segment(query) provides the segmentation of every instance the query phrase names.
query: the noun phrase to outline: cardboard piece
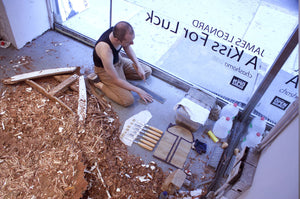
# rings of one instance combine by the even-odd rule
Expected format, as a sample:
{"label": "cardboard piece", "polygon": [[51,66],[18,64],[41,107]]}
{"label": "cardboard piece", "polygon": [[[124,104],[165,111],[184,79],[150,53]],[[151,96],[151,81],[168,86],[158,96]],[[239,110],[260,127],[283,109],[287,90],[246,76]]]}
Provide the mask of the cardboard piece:
{"label": "cardboard piece", "polygon": [[183,184],[186,178],[186,175],[182,170],[178,169],[177,170],[171,173],[164,181],[161,188],[163,190],[161,191],[166,191],[170,194],[174,194],[176,190],[179,190]]}
{"label": "cardboard piece", "polygon": [[161,160],[178,168],[183,168],[184,164],[191,149],[192,144],[193,140],[193,136],[191,132],[188,130],[182,127],[177,125],[173,125],[168,128],[164,133],[159,143],[154,152],[153,156]]}

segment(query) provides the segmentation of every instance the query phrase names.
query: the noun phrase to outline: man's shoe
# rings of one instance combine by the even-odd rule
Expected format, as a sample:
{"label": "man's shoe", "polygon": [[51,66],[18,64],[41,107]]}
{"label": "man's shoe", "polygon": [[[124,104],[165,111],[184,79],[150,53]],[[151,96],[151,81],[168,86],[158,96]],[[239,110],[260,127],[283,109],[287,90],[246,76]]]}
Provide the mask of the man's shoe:
{"label": "man's shoe", "polygon": [[101,90],[104,84],[103,84],[97,74],[93,73],[92,73],[87,76],[87,77],[92,84],[97,88]]}

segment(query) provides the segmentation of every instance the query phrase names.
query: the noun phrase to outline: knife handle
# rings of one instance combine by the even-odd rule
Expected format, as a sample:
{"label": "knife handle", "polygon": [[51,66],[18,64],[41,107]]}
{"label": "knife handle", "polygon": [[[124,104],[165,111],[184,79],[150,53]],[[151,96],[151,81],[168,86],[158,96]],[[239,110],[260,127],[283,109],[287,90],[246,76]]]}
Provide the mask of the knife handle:
{"label": "knife handle", "polygon": [[156,146],[152,143],[142,138],[140,139],[139,140],[139,141],[153,148]]}
{"label": "knife handle", "polygon": [[158,141],[146,135],[141,135],[141,137],[150,142],[154,144],[158,143],[156,142]]}
{"label": "knife handle", "polygon": [[145,144],[140,142],[136,142],[138,145],[150,151],[154,150],[153,149],[153,148]]}
{"label": "knife handle", "polygon": [[161,134],[163,134],[163,131],[160,130],[152,126],[150,126],[146,124],[145,126],[148,128]]}
{"label": "knife handle", "polygon": [[159,133],[157,133],[157,132],[150,129],[145,128],[143,129],[146,133],[147,132],[154,135],[158,137],[161,137],[163,135]]}
{"label": "knife handle", "polygon": [[154,135],[144,131],[142,131],[143,134],[157,141],[161,138]]}

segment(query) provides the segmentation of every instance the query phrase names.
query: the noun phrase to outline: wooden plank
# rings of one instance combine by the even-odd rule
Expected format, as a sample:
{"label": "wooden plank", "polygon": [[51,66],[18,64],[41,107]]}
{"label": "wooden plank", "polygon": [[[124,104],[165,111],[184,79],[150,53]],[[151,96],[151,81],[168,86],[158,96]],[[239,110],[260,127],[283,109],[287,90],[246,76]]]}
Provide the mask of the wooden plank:
{"label": "wooden plank", "polygon": [[74,113],[70,107],[69,107],[63,102],[59,99],[54,96],[49,94],[45,89],[38,84],[31,80],[25,80],[26,83],[32,87],[36,89],[50,99],[54,101],[59,103],[61,105],[67,109],[72,113],[74,114]]}
{"label": "wooden plank", "polygon": [[255,167],[245,162],[241,172],[241,175],[233,185],[232,188],[232,190],[234,190],[240,193],[241,194],[251,187],[251,186],[253,182],[254,177],[256,169]]}
{"label": "wooden plank", "polygon": [[105,100],[106,99],[102,97],[100,91],[99,93],[99,89],[94,86],[92,81],[88,81],[86,85],[88,89],[89,93],[89,94],[94,95],[97,99],[97,100],[99,103],[102,109],[109,108],[110,108],[110,107],[109,103]]}
{"label": "wooden plank", "polygon": [[63,81],[58,85],[52,89],[49,93],[51,95],[56,95],[56,94],[64,89],[65,89],[79,78],[80,77],[76,74],[73,75]]}
{"label": "wooden plank", "polygon": [[59,74],[72,73],[78,69],[80,67],[67,67],[65,68],[60,68],[48,69],[26,73],[13,76],[9,78],[3,80],[3,83],[6,84],[15,84],[15,83],[29,79],[34,79],[42,77],[57,75]]}
{"label": "wooden plank", "polygon": [[[71,76],[72,75],[55,75],[57,76],[53,76],[58,82],[62,82]],[[78,88],[78,84],[77,86],[74,82],[73,84],[69,86],[71,90],[72,89],[74,91],[79,92]]]}
{"label": "wooden plank", "polygon": [[[222,196],[223,193],[224,195],[225,190],[229,188],[228,187],[232,186],[226,182],[227,183],[224,183],[220,188],[219,187],[217,191],[216,189],[216,192],[212,195],[217,196]],[[214,197],[212,198],[216,198],[218,197]]]}
{"label": "wooden plank", "polygon": [[86,117],[87,107],[87,94],[85,80],[83,75],[82,74],[79,78],[79,92],[78,107],[78,111],[77,113],[79,117],[79,121],[84,121]]}
{"label": "wooden plank", "polygon": [[241,171],[242,163],[244,162],[240,161],[239,162],[232,170],[229,176],[228,177],[226,182],[230,184],[231,184],[235,183],[240,174],[242,170]]}

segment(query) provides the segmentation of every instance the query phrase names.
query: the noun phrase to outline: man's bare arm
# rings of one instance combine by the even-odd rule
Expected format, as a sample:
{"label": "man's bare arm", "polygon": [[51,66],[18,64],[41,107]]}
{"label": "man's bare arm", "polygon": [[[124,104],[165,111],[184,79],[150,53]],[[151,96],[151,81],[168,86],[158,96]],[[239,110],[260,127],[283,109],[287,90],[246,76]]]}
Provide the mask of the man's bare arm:
{"label": "man's bare arm", "polygon": [[146,76],[145,78],[145,72],[143,68],[141,67],[135,54],[131,46],[130,45],[126,47],[123,47],[123,48],[125,52],[129,58],[130,59],[133,61],[135,69],[140,77],[141,77],[142,80],[145,80]]}
{"label": "man's bare arm", "polygon": [[113,55],[111,50],[108,44],[101,42],[97,44],[96,48],[96,52],[101,59],[105,70],[112,79],[113,83],[120,87],[124,88],[124,89],[138,93],[139,96],[147,103],[147,102],[151,102],[153,101],[152,96],[143,90],[131,84],[125,80],[121,79],[118,74],[114,67],[113,62]]}

